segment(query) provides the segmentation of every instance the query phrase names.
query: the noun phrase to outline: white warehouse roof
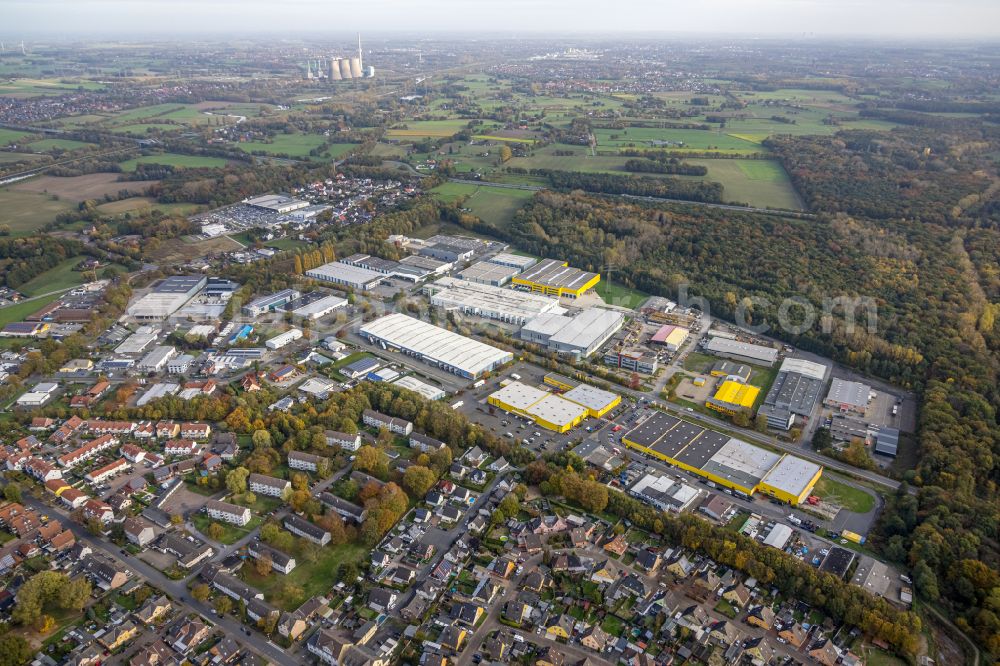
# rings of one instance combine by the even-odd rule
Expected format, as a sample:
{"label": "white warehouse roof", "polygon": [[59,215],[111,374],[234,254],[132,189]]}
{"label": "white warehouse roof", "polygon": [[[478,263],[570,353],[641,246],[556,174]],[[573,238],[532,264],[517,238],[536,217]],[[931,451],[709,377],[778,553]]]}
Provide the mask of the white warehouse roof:
{"label": "white warehouse roof", "polygon": [[472,282],[462,279],[444,277],[425,287],[425,291],[431,295],[431,304],[448,309],[456,308],[465,313],[487,318],[522,323],[540,314],[552,312],[559,313],[564,311],[557,299],[533,293],[516,291],[481,283]]}
{"label": "white warehouse roof", "polygon": [[826,367],[822,364],[802,359],[790,358],[786,358],[780,367],[778,372],[783,372],[796,373],[812,379],[823,380],[826,374]]}
{"label": "white warehouse roof", "polygon": [[380,318],[361,327],[360,334],[420,357],[429,362],[449,369],[467,377],[475,378],[513,359],[513,354],[400,313],[394,313]]}
{"label": "white warehouse roof", "polygon": [[762,483],[797,497],[801,495],[814,479],[821,468],[818,464],[787,454],[762,478]]}

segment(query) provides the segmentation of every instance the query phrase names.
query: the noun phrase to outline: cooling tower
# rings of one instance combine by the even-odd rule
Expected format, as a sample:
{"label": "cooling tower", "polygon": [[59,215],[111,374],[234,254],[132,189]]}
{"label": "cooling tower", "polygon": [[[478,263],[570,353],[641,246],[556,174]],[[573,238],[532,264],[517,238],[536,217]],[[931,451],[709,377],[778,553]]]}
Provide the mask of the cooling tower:
{"label": "cooling tower", "polygon": [[363,74],[362,69],[361,58],[356,56],[350,58],[350,69],[352,78],[362,78]]}
{"label": "cooling tower", "polygon": [[351,79],[352,77],[351,69],[349,60],[345,58],[339,61],[340,72],[343,79]]}
{"label": "cooling tower", "polygon": [[340,72],[340,60],[336,58],[331,58],[330,62],[329,73],[329,78],[334,81],[343,80]]}

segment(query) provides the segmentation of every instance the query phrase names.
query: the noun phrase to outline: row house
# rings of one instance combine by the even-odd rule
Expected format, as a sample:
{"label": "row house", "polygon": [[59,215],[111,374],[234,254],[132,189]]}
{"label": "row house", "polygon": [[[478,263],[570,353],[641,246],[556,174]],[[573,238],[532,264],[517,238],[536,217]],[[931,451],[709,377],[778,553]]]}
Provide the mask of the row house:
{"label": "row house", "polygon": [[64,490],[59,496],[61,502],[71,510],[76,510],[83,506],[85,502],[89,499],[89,496],[77,489],[72,487]]}
{"label": "row house", "polygon": [[193,439],[197,440],[208,439],[211,433],[211,428],[209,424],[201,423],[185,423],[180,426],[180,437],[187,439]]}
{"label": "row house", "polygon": [[164,454],[167,456],[182,456],[187,457],[197,455],[201,452],[201,445],[190,439],[171,439],[166,442],[164,446]]}
{"label": "row house", "polygon": [[99,484],[131,468],[128,461],[123,458],[119,459],[100,468],[89,472],[85,475],[85,480],[92,484]]}
{"label": "row house", "polygon": [[58,463],[64,467],[73,467],[95,456],[103,451],[118,445],[119,441],[116,437],[110,434],[106,434],[84,444],[72,452],[63,455],[58,458]]}
{"label": "row house", "polygon": [[99,435],[116,435],[121,436],[130,435],[137,425],[133,422],[125,421],[108,421],[97,419],[87,420],[84,428],[88,433]]}
{"label": "row house", "polygon": [[148,421],[139,423],[133,431],[132,434],[134,438],[146,440],[154,438],[156,434],[155,425]]}
{"label": "row house", "polygon": [[156,437],[160,439],[167,438],[176,438],[180,433],[180,426],[178,423],[171,421],[159,421],[155,427],[155,431]]}
{"label": "row house", "polygon": [[61,479],[63,473],[50,463],[39,458],[33,457],[23,463],[23,471],[28,475],[40,482],[45,483],[51,480]]}
{"label": "row house", "polygon": [[114,513],[112,508],[106,503],[98,499],[90,498],[83,503],[82,508],[83,516],[87,519],[96,519],[102,524],[106,525],[114,520]]}
{"label": "row house", "polygon": [[73,415],[68,419],[50,435],[49,440],[55,444],[61,444],[66,440],[85,423],[79,416]]}
{"label": "row house", "polygon": [[125,459],[134,464],[142,462],[146,455],[146,450],[135,444],[130,442],[125,444],[120,448],[120,452]]}

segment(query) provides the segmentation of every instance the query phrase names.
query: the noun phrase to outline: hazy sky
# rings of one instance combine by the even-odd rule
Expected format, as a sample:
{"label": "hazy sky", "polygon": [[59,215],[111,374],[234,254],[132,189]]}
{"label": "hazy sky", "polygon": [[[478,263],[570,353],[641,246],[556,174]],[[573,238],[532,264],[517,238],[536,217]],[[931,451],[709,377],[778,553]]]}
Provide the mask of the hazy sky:
{"label": "hazy sky", "polygon": [[0,0],[0,35],[8,39],[30,34],[53,33],[67,36],[120,33],[236,33],[263,32],[290,35],[328,31],[337,33],[361,31],[374,35],[384,31],[459,31],[503,37],[536,32],[637,32],[735,34],[749,36],[783,35],[1000,38],[1000,0],[200,0]]}

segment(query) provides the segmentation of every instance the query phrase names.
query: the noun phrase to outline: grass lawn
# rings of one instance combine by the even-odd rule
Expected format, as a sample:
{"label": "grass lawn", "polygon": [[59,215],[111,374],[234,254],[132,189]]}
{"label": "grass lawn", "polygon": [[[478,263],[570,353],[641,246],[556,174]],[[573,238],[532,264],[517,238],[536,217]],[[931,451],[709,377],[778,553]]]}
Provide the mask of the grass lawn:
{"label": "grass lawn", "polygon": [[230,545],[246,535],[258,526],[261,522],[260,516],[254,516],[246,526],[241,527],[221,521],[215,521],[207,515],[202,513],[197,513],[192,516],[191,521],[199,531],[207,536],[207,532],[208,528],[213,522],[217,522],[223,529],[219,542],[225,545]]}
{"label": "grass lawn", "polygon": [[721,183],[724,187],[723,200],[745,203],[754,206],[798,210],[804,209],[803,204],[782,166],[775,160],[725,159],[693,159],[684,161],[707,167],[708,173],[702,179]]}
{"label": "grass lawn", "polygon": [[188,168],[207,167],[223,167],[228,162],[222,158],[206,156],[196,156],[167,153],[163,154],[143,156],[120,163],[122,170],[128,172],[135,171],[138,164],[154,164]]}
{"label": "grass lawn", "polygon": [[736,609],[725,599],[720,599],[714,608],[714,610],[732,619],[736,617],[738,613]]}
{"label": "grass lawn", "polygon": [[815,486],[814,493],[827,501],[837,504],[850,511],[858,513],[867,513],[875,507],[875,498],[868,492],[833,479],[828,475],[823,475]]}
{"label": "grass lawn", "polygon": [[314,596],[327,594],[337,581],[337,570],[342,563],[351,562],[360,565],[370,552],[367,547],[357,544],[346,544],[338,546],[328,546],[321,549],[319,559],[312,563],[297,560],[297,566],[287,576],[274,572],[265,577],[259,576],[252,566],[244,567],[240,574],[247,583],[264,593],[267,601],[281,609],[290,611],[296,609],[305,601]]}
{"label": "grass lawn", "polygon": [[75,208],[71,202],[54,198],[48,194],[7,188],[0,190],[0,210],[4,211],[0,217],[0,223],[10,226],[12,237],[27,236],[33,234],[46,224],[53,221],[57,214]]}
{"label": "grass lawn", "polygon": [[78,255],[65,260],[53,268],[39,275],[20,286],[18,290],[29,296],[34,296],[56,290],[70,288],[80,285],[87,279],[82,272],[73,270],[83,258]]}
{"label": "grass lawn", "polygon": [[650,295],[636,289],[628,287],[622,284],[609,279],[601,279],[596,288],[596,292],[603,298],[606,303],[614,305],[621,306],[631,309],[635,309],[647,299]]}
{"label": "grass lawn", "polygon": [[0,328],[9,323],[22,321],[27,316],[39,310],[58,298],[58,294],[53,294],[45,297],[23,302],[6,307],[0,308]]}

